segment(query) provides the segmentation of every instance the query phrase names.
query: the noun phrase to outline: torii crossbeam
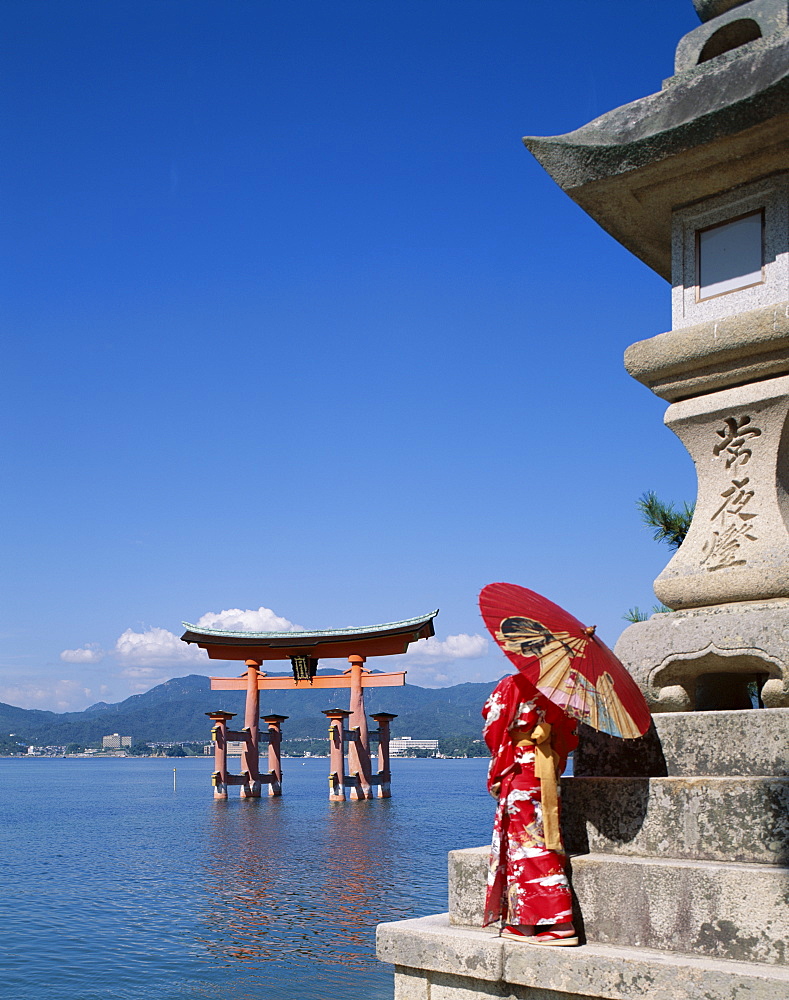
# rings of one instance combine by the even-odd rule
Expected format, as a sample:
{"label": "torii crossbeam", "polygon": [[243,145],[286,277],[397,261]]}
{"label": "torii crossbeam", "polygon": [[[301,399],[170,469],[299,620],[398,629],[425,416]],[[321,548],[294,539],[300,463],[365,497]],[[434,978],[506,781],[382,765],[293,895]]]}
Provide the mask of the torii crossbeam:
{"label": "torii crossbeam", "polygon": [[[373,798],[373,785],[378,785],[379,795],[389,797],[388,745],[379,747],[379,775],[372,776],[369,749],[370,734],[364,708],[364,688],[405,685],[405,672],[373,673],[362,666],[369,656],[404,654],[411,643],[434,635],[433,621],[438,610],[417,618],[374,626],[305,632],[236,632],[199,628],[184,621],[186,631],[181,639],[205,649],[210,659],[246,661],[246,672],[237,678],[211,677],[211,690],[247,690],[243,749],[242,753],[243,797],[260,797],[262,783],[269,783],[269,794],[280,794],[281,774],[262,776],[259,770],[259,694],[260,690],[350,689],[349,744],[349,768],[355,776],[350,780],[352,798]],[[343,674],[316,676],[320,658],[347,658],[351,666]],[[260,668],[265,660],[291,660],[293,677],[267,677]],[[334,775],[329,797],[344,800],[345,776]],[[220,790],[215,775],[215,795],[227,797],[226,764]],[[388,723],[378,728],[381,734],[388,731]]]}

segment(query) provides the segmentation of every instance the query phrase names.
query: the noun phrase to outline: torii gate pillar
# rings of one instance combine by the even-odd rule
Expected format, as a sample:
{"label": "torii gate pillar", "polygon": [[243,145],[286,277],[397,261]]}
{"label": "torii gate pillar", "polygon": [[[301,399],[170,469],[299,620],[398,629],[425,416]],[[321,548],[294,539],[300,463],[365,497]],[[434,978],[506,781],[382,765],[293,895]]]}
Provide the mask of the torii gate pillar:
{"label": "torii gate pillar", "polygon": [[261,784],[259,768],[259,691],[258,676],[262,661],[249,659],[245,661],[247,668],[247,686],[244,729],[248,734],[242,751],[241,770],[247,779],[241,789],[241,798],[261,798]]}
{"label": "torii gate pillar", "polygon": [[364,702],[364,692],[362,684],[363,665],[367,659],[363,656],[349,655],[351,685],[350,692],[350,716],[348,722],[349,729],[358,731],[357,739],[349,743],[348,753],[349,761],[349,772],[358,774],[358,783],[351,788],[351,799],[368,799],[374,797],[371,781],[371,767],[369,745],[369,734]]}

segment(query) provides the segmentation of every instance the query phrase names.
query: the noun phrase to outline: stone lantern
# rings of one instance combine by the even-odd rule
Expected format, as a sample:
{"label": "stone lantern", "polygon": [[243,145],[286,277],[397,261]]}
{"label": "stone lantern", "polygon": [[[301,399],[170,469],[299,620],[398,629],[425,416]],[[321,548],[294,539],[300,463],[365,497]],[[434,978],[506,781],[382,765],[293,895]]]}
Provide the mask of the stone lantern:
{"label": "stone lantern", "polygon": [[[643,689],[654,714],[654,726],[642,740],[620,741],[585,728],[575,759],[575,777],[562,779],[564,845],[569,853],[583,947],[545,949],[503,939],[481,927],[489,847],[453,851],[449,857],[449,913],[378,926],[378,957],[395,964],[396,1000],[487,1000],[492,997],[543,997],[553,1000],[774,1000],[789,996],[787,884],[789,880],[789,385],[789,0],[693,0],[702,23],[678,42],[674,74],[659,92],[610,112],[568,135],[525,139],[528,148],[565,192],[617,240],[672,284],[672,330],[630,346],[625,361],[628,372],[669,403],[665,421],[687,447],[697,467],[698,495],[693,522],[682,546],[655,583],[655,593],[672,610],[626,628],[615,649]],[[746,711],[759,693],[766,708]]]}
{"label": "stone lantern", "polygon": [[626,629],[615,650],[636,678],[655,712],[749,707],[757,688],[766,707],[789,707],[789,74],[789,4],[784,0],[694,0],[704,23],[679,41],[674,74],[659,93],[619,108],[566,136],[525,139],[526,145],[564,190],[608,232],[672,284],[672,330],[630,346],[624,358],[628,372],[670,403],[664,420],[689,449],[698,473],[698,494],[693,522],[684,543],[654,584],[657,597],[672,611]]}

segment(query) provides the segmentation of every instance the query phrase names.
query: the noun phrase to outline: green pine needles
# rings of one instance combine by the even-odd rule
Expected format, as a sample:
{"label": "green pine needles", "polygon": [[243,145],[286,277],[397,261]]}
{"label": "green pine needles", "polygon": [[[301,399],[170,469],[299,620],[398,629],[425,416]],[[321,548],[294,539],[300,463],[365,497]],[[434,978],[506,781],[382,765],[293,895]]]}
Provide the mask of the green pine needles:
{"label": "green pine needles", "polygon": [[[665,542],[674,552],[678,549],[687,535],[694,512],[695,504],[683,503],[682,508],[676,508],[673,503],[665,503],[658,498],[655,492],[650,490],[644,493],[637,502],[644,523],[653,530],[653,539],[659,542]],[[650,611],[643,611],[637,606],[631,608],[623,615],[624,619],[632,623],[646,621],[654,614],[668,612],[672,610],[661,603],[652,607]]]}
{"label": "green pine needles", "polygon": [[653,614],[669,612],[673,610],[662,604],[655,604],[649,611],[643,611],[637,606],[631,608],[622,616],[624,620],[633,623],[647,621]]}
{"label": "green pine needles", "polygon": [[646,491],[637,502],[637,506],[641,512],[643,522],[654,530],[653,535],[654,540],[665,543],[673,550],[678,550],[688,532],[695,508],[695,504],[684,503],[681,509],[676,509],[673,503],[665,503],[659,499],[654,491]]}

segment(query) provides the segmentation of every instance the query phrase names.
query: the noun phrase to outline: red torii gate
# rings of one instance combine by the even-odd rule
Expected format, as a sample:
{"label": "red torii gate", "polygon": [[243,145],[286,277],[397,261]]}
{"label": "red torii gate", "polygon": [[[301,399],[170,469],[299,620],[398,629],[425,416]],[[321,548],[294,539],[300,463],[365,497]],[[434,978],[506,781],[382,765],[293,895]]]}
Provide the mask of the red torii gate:
{"label": "red torii gate", "polygon": [[[304,632],[235,632],[200,628],[184,621],[182,640],[206,650],[210,659],[245,661],[247,670],[237,678],[211,677],[211,690],[246,690],[244,728],[239,731],[228,730],[227,724],[234,714],[222,712],[205,713],[214,721],[215,758],[214,797],[227,798],[227,785],[240,784],[242,797],[260,798],[262,785],[267,783],[269,795],[280,795],[282,778],[279,748],[283,716],[267,716],[270,772],[261,775],[259,767],[259,694],[261,690],[310,688],[350,689],[350,711],[327,710],[331,751],[329,799],[344,800],[346,784],[351,787],[351,798],[374,798],[373,786],[377,785],[380,798],[390,796],[389,725],[395,715],[377,712],[373,717],[379,724],[378,732],[369,732],[364,707],[364,688],[405,685],[405,672],[373,673],[363,666],[368,656],[403,654],[412,642],[433,636],[435,611],[417,618],[369,627]],[[241,776],[229,775],[227,769],[227,740],[243,740]],[[351,666],[341,675],[317,675],[318,661],[323,658],[347,658]],[[265,661],[290,659],[294,677],[267,677],[260,668]],[[379,736],[378,775],[372,775],[369,747],[370,736]],[[348,741],[350,779],[345,776],[344,741]]]}

